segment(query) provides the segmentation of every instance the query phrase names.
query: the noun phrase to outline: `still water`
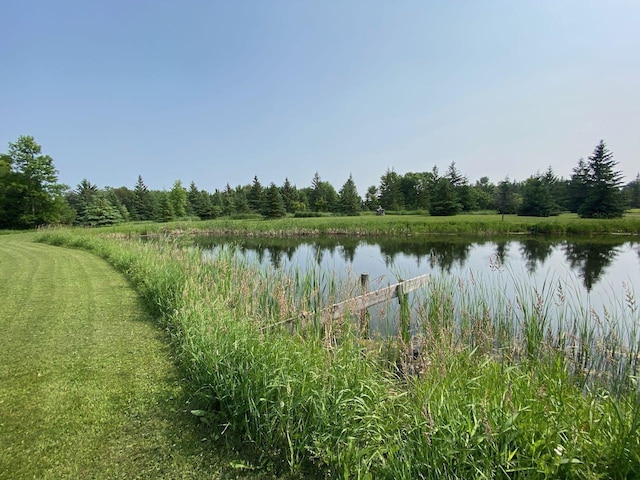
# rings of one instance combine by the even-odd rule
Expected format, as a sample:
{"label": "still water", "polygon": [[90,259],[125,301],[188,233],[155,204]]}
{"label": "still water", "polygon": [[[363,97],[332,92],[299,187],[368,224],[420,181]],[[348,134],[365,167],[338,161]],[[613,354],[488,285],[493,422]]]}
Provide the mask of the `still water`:
{"label": "still water", "polygon": [[305,270],[313,268],[335,278],[358,277],[362,272],[370,275],[372,289],[395,283],[400,279],[408,279],[427,273],[434,277],[449,276],[473,277],[489,283],[495,288],[513,289],[520,282],[538,289],[545,285],[562,283],[574,301],[596,307],[613,303],[624,303],[640,284],[640,240],[636,237],[623,237],[554,239],[535,237],[524,237],[499,239],[447,237],[388,239],[365,239],[345,237],[295,239],[281,238],[198,237],[195,242],[213,253],[222,246],[233,245],[238,253],[251,262],[256,262],[265,267]]}

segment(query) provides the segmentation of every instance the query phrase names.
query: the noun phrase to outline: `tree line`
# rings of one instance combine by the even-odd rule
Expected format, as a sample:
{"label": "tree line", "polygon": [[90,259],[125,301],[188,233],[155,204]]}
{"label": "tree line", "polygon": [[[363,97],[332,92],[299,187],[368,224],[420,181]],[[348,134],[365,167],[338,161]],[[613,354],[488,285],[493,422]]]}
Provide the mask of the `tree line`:
{"label": "tree line", "polygon": [[435,216],[445,216],[478,211],[495,211],[499,213],[547,217],[566,211],[573,212],[584,218],[619,218],[627,208],[640,208],[640,174],[631,182],[623,184],[621,171],[616,170],[617,162],[602,140],[587,159],[579,159],[569,179],[558,177],[551,167],[522,181],[515,181],[505,178],[496,185],[484,176],[472,184],[452,162],[442,175],[436,166],[429,171],[400,174],[389,168],[380,178],[379,184],[368,187],[363,199],[359,194],[351,174],[339,190],[315,173],[308,187],[298,188],[286,178],[281,186],[274,183],[263,186],[256,175],[251,183],[209,192],[199,188],[193,181],[186,187],[178,178],[170,190],[149,190],[140,174],[134,187],[100,188],[85,178],[73,189],[58,182],[58,172],[50,156],[42,154],[42,149],[31,136],[20,136],[0,157],[0,228],[32,228],[39,225],[60,223],[93,226],[116,224],[128,221],[169,221],[182,218],[214,219],[220,217],[262,216],[266,218],[276,218],[291,214],[306,216],[329,214],[356,215],[381,208],[390,211],[416,211]]}

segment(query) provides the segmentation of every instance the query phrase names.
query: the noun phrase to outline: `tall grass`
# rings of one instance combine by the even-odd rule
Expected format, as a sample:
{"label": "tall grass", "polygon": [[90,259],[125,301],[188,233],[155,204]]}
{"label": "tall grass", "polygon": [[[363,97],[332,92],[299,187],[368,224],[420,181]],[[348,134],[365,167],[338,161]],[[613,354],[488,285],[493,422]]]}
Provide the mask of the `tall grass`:
{"label": "tall grass", "polygon": [[[190,381],[196,402],[193,414],[219,434],[235,430],[264,452],[264,459],[298,473],[317,468],[331,478],[629,478],[640,473],[640,399],[629,371],[620,373],[613,383],[609,372],[584,383],[576,372],[572,347],[577,341],[593,360],[609,354],[614,337],[603,341],[600,330],[575,331],[563,338],[545,312],[550,297],[522,286],[518,302],[507,298],[492,301],[495,292],[477,279],[445,279],[433,283],[419,309],[425,314],[420,322],[421,353],[415,357],[403,340],[393,339],[377,342],[362,338],[349,321],[321,323],[317,316],[293,331],[277,325],[284,319],[305,309],[311,312],[340,286],[327,287],[319,273],[305,275],[259,270],[227,250],[206,259],[198,248],[183,248],[170,241],[146,242],[101,238],[89,232],[51,231],[41,234],[41,241],[87,249],[101,255],[131,280],[165,327],[171,331],[182,367]],[[616,348],[631,348],[618,334]],[[584,366],[592,372],[600,365],[590,363]],[[457,306],[455,295],[463,298],[462,308]]]}
{"label": "tall grass", "polygon": [[179,221],[160,224],[151,222],[129,223],[102,229],[102,231],[124,236],[155,235],[166,233],[182,234],[199,232],[220,235],[264,235],[288,237],[293,236],[342,235],[392,236],[399,237],[405,236],[454,234],[459,235],[507,235],[518,234],[541,235],[565,235],[640,234],[640,215],[630,213],[619,219],[580,219],[574,214],[566,214],[548,218],[493,215],[480,215],[468,214],[449,217],[432,217],[424,215],[395,215],[375,216],[369,215],[345,217],[334,216],[310,218],[298,218],[290,217],[268,220],[223,218],[205,221]]}
{"label": "tall grass", "polygon": [[507,361],[535,360],[558,356],[562,358],[574,380],[584,386],[603,385],[614,392],[635,387],[634,380],[640,373],[640,314],[633,289],[630,285],[623,285],[623,293],[611,291],[610,303],[599,310],[591,306],[588,296],[581,298],[579,280],[571,275],[564,278],[548,276],[539,285],[525,274],[508,271],[493,258],[491,273],[482,275],[469,271],[462,274],[443,274],[429,285],[416,309],[416,328],[421,334],[422,348],[427,350],[442,345],[442,337]]}

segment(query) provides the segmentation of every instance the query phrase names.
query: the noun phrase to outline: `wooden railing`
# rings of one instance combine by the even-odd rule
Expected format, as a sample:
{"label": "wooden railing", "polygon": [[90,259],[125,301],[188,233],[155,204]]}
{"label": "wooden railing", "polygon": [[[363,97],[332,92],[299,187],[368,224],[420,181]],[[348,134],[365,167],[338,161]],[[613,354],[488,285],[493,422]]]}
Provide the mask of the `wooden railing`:
{"label": "wooden railing", "polygon": [[[426,285],[430,279],[430,275],[426,274],[412,279],[401,281],[399,283],[369,292],[369,274],[361,274],[362,294],[347,300],[329,306],[318,312],[320,319],[323,324],[328,321],[340,319],[348,313],[360,314],[362,332],[368,331],[368,318],[366,312],[369,307],[397,298],[400,306],[400,331],[403,338],[408,341],[409,332],[410,316],[408,301],[408,294],[413,291]],[[294,324],[302,320],[315,317],[316,311],[309,314],[302,314],[285,320],[278,324],[288,324],[293,328]]]}

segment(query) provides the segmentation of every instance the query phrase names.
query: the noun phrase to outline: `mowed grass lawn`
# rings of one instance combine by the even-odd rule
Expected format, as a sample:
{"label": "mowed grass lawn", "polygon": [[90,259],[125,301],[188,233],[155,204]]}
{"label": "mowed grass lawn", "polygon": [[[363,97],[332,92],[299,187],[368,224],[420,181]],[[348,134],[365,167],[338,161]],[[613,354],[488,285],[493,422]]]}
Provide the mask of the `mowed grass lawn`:
{"label": "mowed grass lawn", "polygon": [[32,243],[30,234],[0,235],[0,479],[39,478],[256,478],[265,476],[244,468],[245,462],[219,441],[213,443],[191,414],[184,382],[173,362],[167,335],[155,324],[125,280],[104,261],[86,252]]}

